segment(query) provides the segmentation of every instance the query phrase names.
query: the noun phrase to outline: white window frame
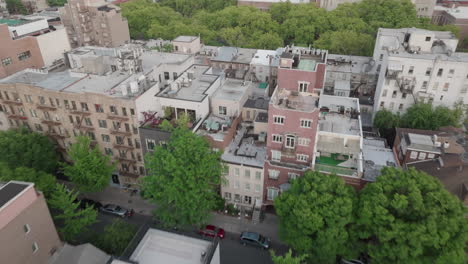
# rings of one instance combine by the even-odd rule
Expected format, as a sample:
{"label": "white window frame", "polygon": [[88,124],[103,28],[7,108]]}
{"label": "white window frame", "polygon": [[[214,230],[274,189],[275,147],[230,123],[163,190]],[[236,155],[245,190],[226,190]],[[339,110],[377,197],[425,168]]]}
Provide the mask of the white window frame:
{"label": "white window frame", "polygon": [[284,123],[285,118],[284,116],[274,115],[273,118],[273,123],[276,124],[283,125]]}
{"label": "white window frame", "polygon": [[282,143],[283,136],[278,134],[273,134],[272,137],[272,142],[277,143]]}
{"label": "white window frame", "polygon": [[235,169],[234,167],[234,176],[239,177],[240,175],[240,169],[236,167]]}
{"label": "white window frame", "polygon": [[428,153],[427,158],[431,159],[435,158],[435,154],[433,153]]}
{"label": "white window frame", "polygon": [[250,169],[245,169],[244,172],[244,176],[245,178],[250,179],[251,173],[250,174]]}
{"label": "white window frame", "polygon": [[418,156],[418,159],[421,160],[425,160],[427,155],[428,154],[424,152],[420,152]]}
{"label": "white window frame", "polygon": [[309,82],[305,82],[302,81],[298,82],[298,91],[301,92],[307,93],[308,92],[308,88],[310,84]]}
{"label": "white window frame", "polygon": [[269,173],[268,177],[271,179],[277,180],[279,177],[280,172],[277,170],[271,170],[271,169],[268,171]]}
{"label": "white window frame", "polygon": [[295,147],[295,143],[296,139],[295,135],[286,135],[285,146],[287,148],[294,149]]}
{"label": "white window frame", "polygon": [[410,156],[411,159],[417,159],[418,155],[418,152],[416,151],[411,151]]}
{"label": "white window frame", "polygon": [[267,200],[273,201],[277,196],[278,198],[279,193],[279,189],[271,187],[270,187],[268,188],[267,189]]}
{"label": "white window frame", "polygon": [[226,116],[227,114],[227,107],[225,106],[219,106],[218,109],[219,116],[220,115]]}
{"label": "white window frame", "polygon": [[296,179],[300,176],[299,174],[291,172],[288,172],[288,178],[289,180]]}
{"label": "white window frame", "polygon": [[251,190],[250,186],[251,188],[250,183],[246,182],[245,184],[244,182],[244,187],[245,191],[250,191]]}
{"label": "white window frame", "polygon": [[261,188],[260,184],[255,184],[254,186],[254,190],[256,193],[260,193],[261,189]]}
{"label": "white window frame", "polygon": [[240,187],[240,183],[237,179],[234,183],[234,189],[239,189]]}
{"label": "white window frame", "polygon": [[271,150],[271,159],[274,161],[280,161],[281,159],[281,151],[273,150]]}
{"label": "white window frame", "polygon": [[[153,139],[146,139],[146,146],[148,151],[154,151],[154,150],[156,147],[156,141]],[[150,146],[150,142],[151,143],[153,144],[153,148],[148,147]]]}
{"label": "white window frame", "polygon": [[300,127],[303,128],[311,128],[312,124],[313,121],[309,119],[300,119]]}
{"label": "white window frame", "polygon": [[262,172],[260,171],[256,171],[255,174],[255,179],[257,180],[261,180],[262,178]]}
{"label": "white window frame", "polygon": [[302,162],[307,162],[307,161],[309,157],[308,155],[302,154],[297,154],[296,157],[297,161]]}
{"label": "white window frame", "polygon": [[310,139],[308,138],[298,138],[298,145],[301,146],[309,146],[310,142]]}
{"label": "white window frame", "polygon": [[230,192],[225,192],[224,195],[224,199],[228,201],[230,201],[232,198],[232,196]]}

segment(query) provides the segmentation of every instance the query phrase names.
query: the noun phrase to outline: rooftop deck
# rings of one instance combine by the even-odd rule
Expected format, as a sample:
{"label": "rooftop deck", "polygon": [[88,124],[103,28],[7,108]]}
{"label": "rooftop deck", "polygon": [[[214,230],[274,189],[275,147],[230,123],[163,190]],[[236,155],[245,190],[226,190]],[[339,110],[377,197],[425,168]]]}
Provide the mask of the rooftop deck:
{"label": "rooftop deck", "polygon": [[271,99],[270,103],[277,107],[290,110],[294,110],[310,112],[318,108],[318,102],[319,98],[314,95],[301,95],[296,92],[285,89],[276,89]]}

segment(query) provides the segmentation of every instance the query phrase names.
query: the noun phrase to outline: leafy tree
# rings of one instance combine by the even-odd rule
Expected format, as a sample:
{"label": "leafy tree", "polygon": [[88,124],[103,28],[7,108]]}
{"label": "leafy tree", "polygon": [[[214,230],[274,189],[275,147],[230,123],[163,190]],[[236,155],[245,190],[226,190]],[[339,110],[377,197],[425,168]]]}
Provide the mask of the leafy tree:
{"label": "leafy tree", "polygon": [[411,263],[416,264],[421,263],[465,263],[465,254],[464,247],[468,241],[468,233],[467,222],[464,218],[464,208],[460,201],[446,190],[438,180],[422,172],[412,169],[404,171],[389,167],[385,167],[375,183],[368,184],[360,193],[359,206],[357,206],[357,224],[355,231],[359,238],[366,242],[367,252],[371,258],[373,263]]}
{"label": "leafy tree", "polygon": [[171,8],[185,16],[191,16],[198,11],[202,10],[206,10],[210,12],[223,9],[228,6],[236,5],[236,0],[162,0],[160,5],[171,7]]}
{"label": "leafy tree", "polygon": [[20,0],[6,0],[6,5],[9,13],[12,14],[27,14],[27,10],[23,4]]}
{"label": "leafy tree", "polygon": [[6,131],[0,131],[0,161],[5,163],[12,168],[19,167],[27,167],[32,168],[38,171],[50,172],[54,172],[58,162],[58,158],[53,145],[51,141],[45,136],[35,132],[31,132],[24,128],[19,129],[14,129]]}
{"label": "leafy tree", "polygon": [[143,190],[146,197],[151,199],[159,207],[155,212],[155,216],[167,226],[182,226],[199,225],[206,222],[210,212],[216,205],[217,194],[216,189],[221,181],[221,175],[223,167],[220,161],[219,153],[213,151],[205,139],[191,132],[184,126],[179,126],[172,131],[170,140],[165,147],[156,147],[154,153],[146,157],[146,164],[150,174],[143,179]]}
{"label": "leafy tree", "polygon": [[379,110],[375,115],[373,123],[374,127],[378,128],[381,136],[388,139],[390,141],[388,142],[393,142],[395,132],[395,128],[400,126],[399,125],[400,121],[400,116],[396,114],[394,114],[390,111],[383,109],[384,110]]}
{"label": "leafy tree", "polygon": [[65,3],[67,3],[67,0],[47,0],[47,1],[50,7],[51,6],[64,6]]}
{"label": "leafy tree", "polygon": [[100,234],[94,242],[96,246],[104,251],[109,254],[117,256],[121,256],[128,245],[134,236],[136,232],[136,228],[134,225],[127,223],[120,219],[116,219],[109,225],[104,228],[104,233]]}
{"label": "leafy tree", "polygon": [[50,199],[48,201],[50,207],[58,211],[58,214],[53,217],[58,223],[58,230],[63,240],[68,241],[72,241],[90,225],[96,222],[97,212],[94,208],[90,206],[81,210],[79,208],[79,203],[74,202],[77,197],[77,193],[71,192],[62,184],[57,184],[56,189],[52,194]]}
{"label": "leafy tree", "polygon": [[270,250],[270,255],[271,253],[272,259],[274,264],[304,264],[306,259],[307,255],[297,256],[296,257],[292,256],[292,252],[290,248],[288,252],[288,253],[285,254],[285,256],[276,256],[273,250]]}
{"label": "leafy tree", "polygon": [[45,172],[41,171],[37,171],[31,168],[24,167],[10,168],[5,162],[0,162],[0,181],[4,182],[14,180],[16,181],[33,182],[38,190],[42,191],[47,198],[50,197],[51,193],[55,190],[56,180],[54,176]]}
{"label": "leafy tree", "polygon": [[376,32],[378,28],[398,28],[416,26],[419,22],[415,7],[410,0],[364,0],[356,4],[360,16],[367,24],[373,28],[374,32]]}
{"label": "leafy tree", "polygon": [[355,209],[356,197],[354,190],[349,186],[344,183],[342,179],[335,175],[327,175],[312,171],[307,171],[304,176],[292,182],[291,189],[280,195],[274,202],[276,211],[280,221],[279,227],[282,240],[301,254],[308,254],[310,258],[319,263],[335,263],[337,256],[352,257],[354,253],[353,250],[354,245],[348,230],[348,226],[354,222],[353,210]]}
{"label": "leafy tree", "polygon": [[97,147],[92,145],[89,137],[81,136],[77,138],[77,142],[70,147],[67,153],[73,162],[73,165],[64,164],[64,173],[78,188],[82,192],[97,192],[103,190],[108,184],[112,174],[115,169],[115,165],[111,163],[109,156],[102,154]]}
{"label": "leafy tree", "polygon": [[436,130],[444,126],[459,126],[463,114],[459,109],[455,108],[454,110],[448,108],[444,106],[438,106],[434,108],[431,104],[418,103],[411,106],[403,115],[401,119],[401,125],[405,127],[421,129],[430,130]]}
{"label": "leafy tree", "polygon": [[327,49],[330,53],[341,54],[349,54],[367,56],[371,56],[373,52],[374,45],[374,41],[373,37],[367,34],[358,33],[353,31],[340,31],[330,32],[332,31],[322,34],[320,37],[314,44],[314,48],[315,47],[323,49]]}

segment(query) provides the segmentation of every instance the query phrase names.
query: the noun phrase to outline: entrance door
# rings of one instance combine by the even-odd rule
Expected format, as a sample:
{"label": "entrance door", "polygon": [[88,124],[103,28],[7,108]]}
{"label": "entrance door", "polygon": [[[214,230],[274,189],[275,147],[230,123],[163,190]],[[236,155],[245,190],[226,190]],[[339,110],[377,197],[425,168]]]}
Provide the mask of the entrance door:
{"label": "entrance door", "polygon": [[114,174],[112,174],[112,182],[115,184],[120,185],[120,183],[118,175]]}

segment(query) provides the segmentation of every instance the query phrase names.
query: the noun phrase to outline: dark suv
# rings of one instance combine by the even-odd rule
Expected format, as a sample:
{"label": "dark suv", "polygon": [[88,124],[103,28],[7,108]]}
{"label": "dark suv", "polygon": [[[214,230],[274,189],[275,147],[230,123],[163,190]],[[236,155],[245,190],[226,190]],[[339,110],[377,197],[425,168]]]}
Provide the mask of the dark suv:
{"label": "dark suv", "polygon": [[270,245],[270,239],[267,238],[258,233],[254,232],[242,232],[240,236],[240,242],[244,245],[248,244],[251,245],[263,248],[264,249],[269,249]]}

